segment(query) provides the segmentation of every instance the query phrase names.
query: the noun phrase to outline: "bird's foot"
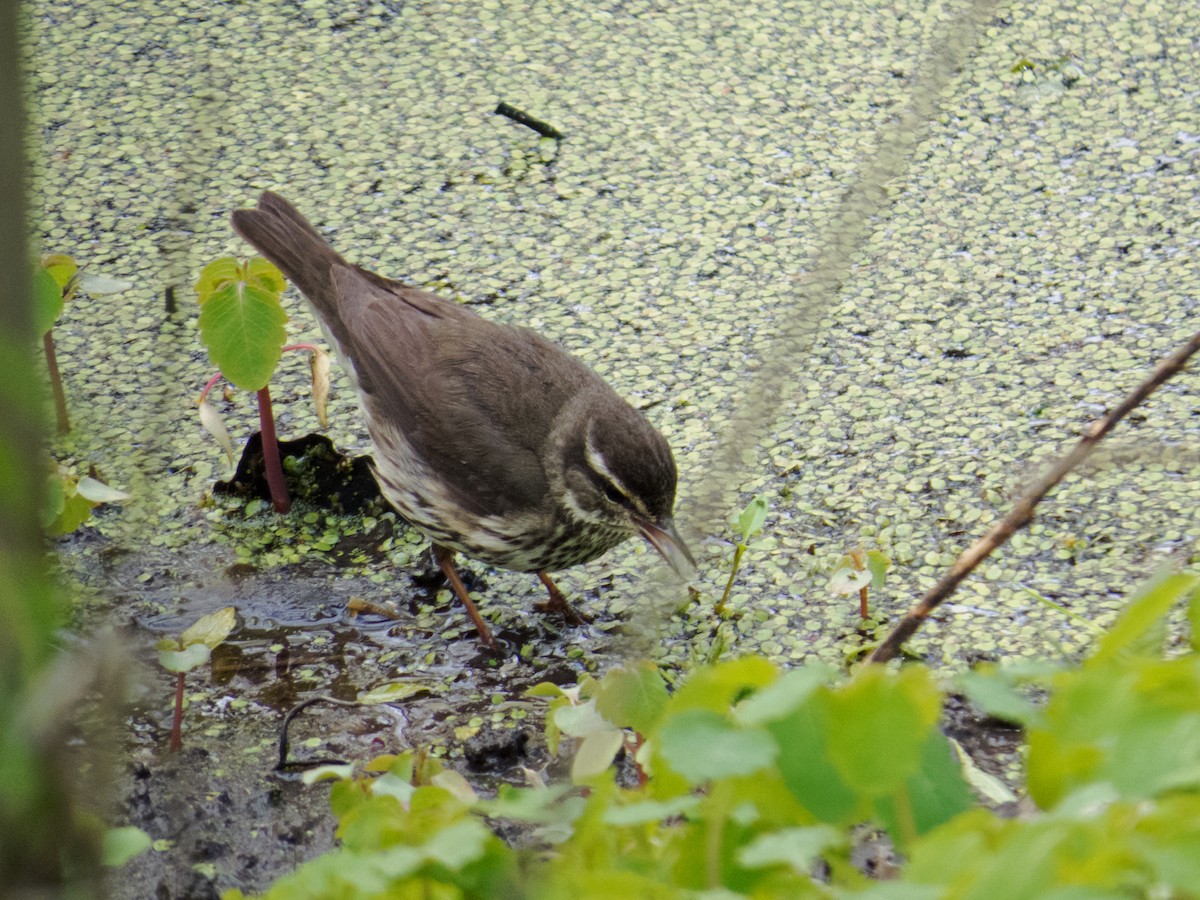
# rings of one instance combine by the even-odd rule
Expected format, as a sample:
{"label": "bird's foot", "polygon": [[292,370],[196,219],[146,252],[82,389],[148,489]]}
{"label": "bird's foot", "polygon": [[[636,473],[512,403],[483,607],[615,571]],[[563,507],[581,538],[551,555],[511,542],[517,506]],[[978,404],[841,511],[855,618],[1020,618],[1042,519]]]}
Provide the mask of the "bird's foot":
{"label": "bird's foot", "polygon": [[578,625],[588,624],[594,621],[592,617],[575,609],[546,573],[538,572],[538,577],[548,590],[549,600],[534,605],[540,612],[549,612],[560,613],[569,623]]}

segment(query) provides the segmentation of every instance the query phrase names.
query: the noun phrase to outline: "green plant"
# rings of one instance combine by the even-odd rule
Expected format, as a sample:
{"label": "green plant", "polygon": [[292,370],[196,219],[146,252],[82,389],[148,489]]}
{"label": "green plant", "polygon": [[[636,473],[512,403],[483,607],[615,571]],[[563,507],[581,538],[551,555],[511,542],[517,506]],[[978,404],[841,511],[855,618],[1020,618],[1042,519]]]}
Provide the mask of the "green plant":
{"label": "green plant", "polygon": [[[1195,896],[1200,866],[1200,638],[1186,652],[1164,659],[1161,643],[1163,617],[1180,601],[1189,600],[1193,634],[1200,634],[1200,575],[1164,575],[1140,593],[1083,666],[986,667],[962,677],[960,687],[988,712],[1021,722],[1029,729],[1028,793],[1040,810],[1013,820],[976,805],[954,751],[938,727],[943,691],[924,667],[863,666],[851,679],[815,665],[784,672],[759,657],[747,657],[700,669],[672,693],[655,667],[646,663],[623,667],[569,689],[541,686],[533,692],[550,698],[546,733],[553,748],[567,735],[576,738],[575,786],[502,787],[495,799],[480,800],[462,779],[414,756],[384,759],[333,786],[342,848],[305,864],[270,890],[268,897],[700,897],[955,897],[988,898]],[[895,881],[875,883],[852,863],[852,849],[864,822],[885,830],[905,860]],[[634,754],[648,776],[634,788],[617,787],[607,767],[621,750]],[[515,850],[493,838],[480,817],[524,823],[530,849]],[[1044,707],[1032,703],[1025,688],[1032,683],[1049,694]]]}
{"label": "green plant", "polygon": [[93,509],[102,503],[118,502],[129,499],[129,494],[111,487],[88,475],[81,477],[61,465],[56,465],[48,480],[47,507],[43,515],[43,521],[49,534],[57,536],[73,532],[87,521]]}
{"label": "green plant", "polygon": [[879,550],[865,551],[860,547],[851,551],[840,561],[827,586],[831,592],[844,595],[859,594],[860,618],[866,619],[869,615],[869,589],[881,589],[886,579],[886,575],[891,565],[891,560]]}
{"label": "green plant", "polygon": [[[315,770],[306,780],[335,776],[330,802],[340,821],[337,834],[342,845],[278,881],[266,896],[281,898],[385,897],[437,898],[450,897],[501,898],[519,896],[517,855],[494,835],[476,812],[478,799],[464,778],[418,752],[374,759],[361,777],[340,777],[335,769]],[[245,896],[237,889],[225,892],[226,900]]]}
{"label": "green plant", "polygon": [[174,711],[169,749],[176,752],[182,748],[182,723],[185,677],[188,672],[208,662],[214,649],[228,637],[236,625],[236,609],[230,605],[202,617],[182,632],[178,639],[167,638],[156,642],[159,663],[168,671],[176,674],[176,683]]}
{"label": "green plant", "polygon": [[720,615],[726,615],[727,603],[744,554],[752,545],[753,539],[762,532],[768,509],[767,501],[763,495],[757,495],[747,506],[736,519],[730,521],[737,538],[729,577],[721,597],[714,609]]}
{"label": "green plant", "polygon": [[[1044,708],[1031,705],[1018,688],[1029,673],[988,667],[963,681],[968,694],[984,709],[1024,723],[1028,730],[1028,791],[1043,815],[1008,821],[977,810],[944,825],[915,847],[905,877],[908,882],[943,885],[957,897],[1040,897],[1072,889],[1075,896],[1140,896],[1193,897],[1200,882],[1200,653],[1200,576],[1188,572],[1159,576],[1142,590],[1080,668],[1058,668],[1035,676],[1050,693]],[[1180,602],[1187,600],[1193,638],[1189,651],[1163,658],[1165,614]]]}
{"label": "green plant", "polygon": [[199,401],[201,424],[215,436],[232,461],[234,448],[216,410],[207,401],[208,393],[222,376],[241,389],[252,391],[257,395],[265,472],[274,507],[278,513],[286,513],[291,505],[279,451],[268,384],[284,350],[302,349],[312,352],[313,394],[321,423],[326,424],[325,405],[329,381],[328,355],[309,343],[285,346],[287,315],[279,301],[287,282],[277,268],[259,256],[242,263],[230,256],[211,262],[202,270],[196,289],[201,310],[199,318],[200,338],[220,372],[205,385]]}
{"label": "green plant", "polygon": [[52,254],[44,257],[35,270],[32,287],[35,331],[41,336],[55,404],[58,432],[63,435],[70,431],[70,423],[52,330],[67,302],[73,299],[78,290],[82,289],[91,294],[100,295],[120,292],[132,286],[127,282],[82,272],[77,264],[70,256],[63,254]]}

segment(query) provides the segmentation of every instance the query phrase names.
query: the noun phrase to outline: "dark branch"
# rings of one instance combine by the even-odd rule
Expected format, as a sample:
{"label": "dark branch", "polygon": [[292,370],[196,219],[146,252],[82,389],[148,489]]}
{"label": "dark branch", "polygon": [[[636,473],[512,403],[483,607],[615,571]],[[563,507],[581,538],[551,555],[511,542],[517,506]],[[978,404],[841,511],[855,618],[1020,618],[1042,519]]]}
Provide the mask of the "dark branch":
{"label": "dark branch", "polygon": [[1200,333],[1196,333],[1185,345],[1159,364],[1149,377],[1117,407],[1091,425],[1072,450],[1053,465],[1017,501],[1012,510],[983,537],[961,554],[949,571],[909,612],[867,659],[868,664],[886,662],[896,655],[904,641],[913,635],[938,605],[951,595],[960,583],[988,556],[1033,519],[1035,507],[1066,475],[1083,462],[1105,436],[1130,412],[1145,401],[1159,386],[1183,369],[1190,357],[1200,350]]}
{"label": "dark branch", "polygon": [[557,140],[562,140],[564,135],[552,126],[535,118],[520,110],[504,102],[500,102],[495,110],[496,114],[504,116],[529,128],[543,136]]}

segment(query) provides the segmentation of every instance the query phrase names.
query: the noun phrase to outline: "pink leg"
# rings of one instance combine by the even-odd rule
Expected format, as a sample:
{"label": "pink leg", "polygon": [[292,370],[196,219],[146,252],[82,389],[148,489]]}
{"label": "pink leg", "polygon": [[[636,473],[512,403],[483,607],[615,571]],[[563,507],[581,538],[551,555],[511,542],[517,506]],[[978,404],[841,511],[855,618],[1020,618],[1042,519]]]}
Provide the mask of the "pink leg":
{"label": "pink leg", "polygon": [[563,594],[545,572],[538,572],[537,574],[540,580],[547,589],[549,594],[549,600],[543,604],[539,604],[539,609],[546,611],[559,612],[570,622],[574,624],[584,624],[592,621],[591,617],[579,612],[570,605]]}
{"label": "pink leg", "polygon": [[453,591],[462,603],[473,622],[478,632],[482,643],[486,646],[491,646],[495,643],[490,629],[480,614],[467,592],[453,564],[454,551],[434,543],[433,550],[435,559],[448,580]]}

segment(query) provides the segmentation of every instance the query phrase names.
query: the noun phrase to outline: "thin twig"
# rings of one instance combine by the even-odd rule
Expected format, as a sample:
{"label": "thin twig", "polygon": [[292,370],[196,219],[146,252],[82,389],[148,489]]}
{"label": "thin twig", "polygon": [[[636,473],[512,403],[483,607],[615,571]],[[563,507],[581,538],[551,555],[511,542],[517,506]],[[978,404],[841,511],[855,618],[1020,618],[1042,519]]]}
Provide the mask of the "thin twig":
{"label": "thin twig", "polygon": [[504,102],[500,102],[495,110],[496,114],[504,116],[529,128],[543,136],[557,140],[563,140],[563,135],[557,129]]}
{"label": "thin twig", "polygon": [[342,700],[328,695],[318,695],[300,702],[286,714],[280,733],[278,759],[275,770],[280,771],[301,768],[314,768],[321,765],[345,765],[345,760],[332,758],[313,760],[297,761],[289,759],[289,745],[288,730],[291,723],[298,714],[308,707],[321,702],[344,706],[360,706],[367,705],[357,701]]}
{"label": "thin twig", "polygon": [[991,553],[1032,520],[1036,506],[1064,477],[1086,459],[1096,446],[1127,414],[1140,405],[1162,384],[1183,369],[1190,357],[1200,350],[1200,331],[1182,347],[1158,365],[1148,378],[1117,407],[1091,425],[1072,450],[1057,462],[1017,500],[1012,510],[985,535],[960,555],[948,573],[909,612],[867,659],[868,664],[886,662],[896,655],[904,641],[911,637],[935,608],[955,591],[958,585]]}

